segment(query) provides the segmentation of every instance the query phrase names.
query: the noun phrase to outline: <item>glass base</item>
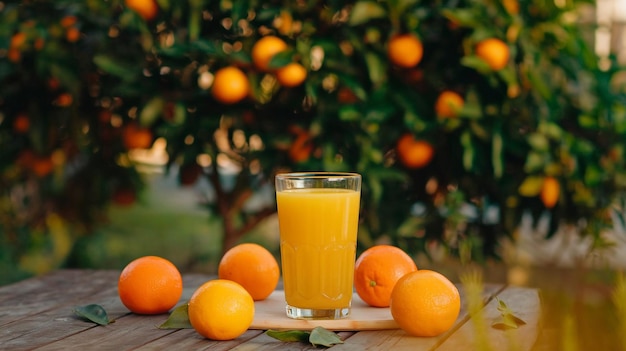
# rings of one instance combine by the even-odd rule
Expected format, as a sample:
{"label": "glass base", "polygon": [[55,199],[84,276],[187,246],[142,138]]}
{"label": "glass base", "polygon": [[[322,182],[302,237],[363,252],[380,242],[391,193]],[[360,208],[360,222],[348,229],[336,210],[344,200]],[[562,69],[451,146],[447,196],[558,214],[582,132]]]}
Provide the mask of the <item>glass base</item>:
{"label": "glass base", "polygon": [[334,309],[309,309],[294,307],[295,306],[286,305],[286,313],[289,318],[296,319],[340,319],[348,317],[350,313],[350,307]]}

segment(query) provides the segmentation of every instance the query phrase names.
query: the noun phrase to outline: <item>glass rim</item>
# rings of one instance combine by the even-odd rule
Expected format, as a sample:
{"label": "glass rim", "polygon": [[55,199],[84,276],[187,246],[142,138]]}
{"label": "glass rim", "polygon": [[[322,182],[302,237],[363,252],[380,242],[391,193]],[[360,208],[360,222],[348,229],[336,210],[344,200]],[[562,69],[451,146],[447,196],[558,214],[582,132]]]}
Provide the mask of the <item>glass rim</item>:
{"label": "glass rim", "polygon": [[310,172],[292,172],[282,173],[276,174],[276,178],[289,179],[310,179],[339,178],[361,178],[361,175],[359,173],[351,172],[338,172],[316,171]]}

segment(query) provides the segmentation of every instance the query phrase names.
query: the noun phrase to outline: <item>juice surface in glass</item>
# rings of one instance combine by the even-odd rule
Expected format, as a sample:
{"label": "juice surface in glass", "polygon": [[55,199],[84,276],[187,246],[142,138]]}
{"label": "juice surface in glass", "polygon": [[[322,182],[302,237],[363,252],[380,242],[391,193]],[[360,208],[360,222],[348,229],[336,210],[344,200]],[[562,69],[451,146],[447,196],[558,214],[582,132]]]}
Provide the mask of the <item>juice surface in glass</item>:
{"label": "juice surface in glass", "polygon": [[360,197],[360,191],[344,189],[310,188],[306,189],[293,189],[276,192],[279,221],[281,254],[285,295],[287,304],[298,308],[315,309],[349,308],[353,291],[353,278]]}

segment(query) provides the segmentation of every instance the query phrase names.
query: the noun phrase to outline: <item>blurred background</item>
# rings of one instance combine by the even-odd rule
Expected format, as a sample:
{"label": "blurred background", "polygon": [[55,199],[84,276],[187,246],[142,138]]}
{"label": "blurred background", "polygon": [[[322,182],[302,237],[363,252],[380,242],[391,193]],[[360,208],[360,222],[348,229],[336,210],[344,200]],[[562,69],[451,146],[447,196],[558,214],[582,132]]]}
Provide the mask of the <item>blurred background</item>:
{"label": "blurred background", "polygon": [[[358,244],[359,252],[378,243],[396,244],[412,255],[420,267],[434,267],[454,277],[466,266],[481,266],[487,279],[544,288],[544,298],[571,312],[603,311],[586,318],[592,326],[603,320],[603,336],[613,335],[619,318],[612,296],[616,275],[626,266],[625,191],[626,181],[626,1],[606,0],[292,1],[162,0],[56,1],[0,1],[0,285],[61,268],[121,268],[139,255],[160,255],[173,261],[181,270],[214,273],[222,252],[242,241],[260,242],[279,258],[273,180],[278,172],[313,170],[360,172],[364,180]],[[558,335],[573,332],[560,320],[549,320]]]}

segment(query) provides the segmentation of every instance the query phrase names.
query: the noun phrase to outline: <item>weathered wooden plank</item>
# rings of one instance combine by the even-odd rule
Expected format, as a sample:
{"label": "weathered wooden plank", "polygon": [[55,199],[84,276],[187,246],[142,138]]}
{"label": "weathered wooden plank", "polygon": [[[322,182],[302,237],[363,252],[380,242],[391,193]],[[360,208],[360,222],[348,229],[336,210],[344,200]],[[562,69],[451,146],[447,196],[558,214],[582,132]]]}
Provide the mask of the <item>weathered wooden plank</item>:
{"label": "weathered wooden plank", "polygon": [[[5,294],[3,299],[0,303],[0,326],[17,321],[28,316],[39,314],[50,309],[65,305],[71,305],[73,300],[92,296],[103,290],[109,289],[112,280],[115,275],[115,271],[83,271],[66,270],[53,273],[47,276],[32,279],[2,288]],[[115,283],[112,288],[117,288]]]}
{"label": "weathered wooden plank", "polygon": [[[349,338],[346,343],[333,347],[333,349],[342,350],[376,350],[382,347],[395,350],[429,350],[437,346],[449,337],[453,332],[468,321],[468,315],[466,301],[464,297],[464,290],[459,287],[462,305],[460,314],[452,329],[441,335],[434,337],[423,338],[410,336],[401,330],[385,331],[366,331],[360,332]],[[505,287],[500,284],[486,284],[483,293],[483,300],[487,303]]]}
{"label": "weathered wooden plank", "polygon": [[[331,349],[344,350],[400,350],[404,350],[397,344],[404,338],[408,336],[403,330],[397,329],[395,330],[373,331],[363,331],[356,334],[346,340],[343,344],[335,346]],[[415,338],[415,342],[411,344],[407,350],[417,351],[422,350],[427,350],[438,340],[434,338]]]}
{"label": "weathered wooden plank", "polygon": [[[132,350],[192,349],[197,350],[316,350],[306,343],[285,343],[269,337],[260,330],[250,330],[235,340],[222,342],[205,339],[192,329],[178,330],[161,330],[156,327],[166,320],[169,315],[145,316],[132,314],[123,305],[117,295],[117,285],[118,271],[77,271],[65,270],[0,288],[2,299],[0,303],[8,312],[0,310],[0,322],[3,315],[7,318],[0,328],[0,349],[18,350],[65,350],[69,349]],[[414,338],[399,330],[357,332],[341,332],[340,335],[346,342],[331,349],[338,350],[368,350],[382,349],[405,350],[444,350],[473,349],[472,337],[475,333],[473,322],[467,315],[466,307],[463,303],[461,316],[455,328],[442,336],[434,338]],[[485,323],[489,325],[500,316],[496,308],[496,293],[521,318],[529,322],[514,333],[489,333],[493,349],[507,349],[511,337],[520,340],[518,350],[527,351],[536,339],[540,309],[540,302],[536,290],[510,287],[502,290],[502,285],[488,284],[484,292],[485,300],[489,302],[484,309]],[[73,316],[72,306],[94,303],[102,305],[117,322],[106,326],[97,326]],[[180,303],[185,303],[200,284],[216,277],[199,274],[185,274],[184,279],[184,291]],[[25,293],[21,295],[12,289],[22,289]]]}
{"label": "weathered wooden plank", "polygon": [[[99,338],[91,336],[103,330],[118,330],[113,326],[130,325],[123,334],[127,335],[127,331],[136,334],[132,337],[141,340],[140,346],[153,340],[158,340],[164,336],[176,332],[175,330],[160,330],[156,327],[167,319],[167,314],[155,316],[141,316],[130,313],[121,302],[117,294],[117,281],[120,271],[94,271],[95,276],[89,271],[78,272],[70,271],[59,271],[49,277],[39,277],[45,285],[37,284],[37,289],[47,289],[24,296],[12,313],[7,314],[8,321],[0,331],[0,345],[15,350],[24,350],[39,347],[46,349],[67,349],[75,346],[86,345],[82,348],[100,347],[107,348],[107,342],[116,344],[120,341],[116,333],[108,333]],[[117,319],[115,323],[102,327],[81,320],[73,315],[72,307],[83,304],[96,303],[102,305],[107,311],[111,319]],[[179,303],[186,302],[198,286],[215,277],[201,274],[183,275],[183,295]],[[221,348],[229,343],[213,342],[213,347]],[[161,349],[163,342],[157,342],[155,349]],[[208,340],[198,337],[201,343],[205,344]],[[168,341],[164,343],[177,347],[175,343]],[[227,349],[237,344],[240,341],[234,341]],[[103,345],[97,345],[98,341],[102,341]],[[250,332],[251,337],[258,333]],[[68,276],[67,281],[63,276]]]}
{"label": "weathered wooden plank", "polygon": [[[130,314],[117,295],[117,280],[119,275],[119,271],[82,271],[81,275],[79,271],[64,270],[56,272],[50,277],[44,277],[38,278],[49,285],[41,288],[41,293],[32,292],[19,298],[15,298],[13,304],[0,313],[0,321],[4,321],[0,330],[0,344],[15,350],[37,347],[76,334],[94,327],[92,323],[85,322],[74,316],[72,310],[74,306],[95,303],[103,306],[111,319],[117,319]],[[184,289],[181,303],[187,301],[197,286],[211,277],[204,275],[193,274],[184,277]],[[161,320],[166,321],[167,315],[161,315]],[[66,275],[68,279],[62,279]]]}
{"label": "weathered wooden plank", "polygon": [[152,325],[137,322],[127,318],[127,321],[120,324],[120,329],[103,330],[114,325],[103,328],[94,328],[75,336],[60,340],[36,349],[43,351],[59,351],[71,349],[80,350],[109,350],[113,351],[136,350],[202,350],[221,351],[230,350],[256,336],[261,331],[250,330],[234,340],[222,341],[215,341],[204,338],[191,329],[179,330],[161,330]]}
{"label": "weathered wooden plank", "polygon": [[242,344],[247,342],[263,332],[259,330],[247,330],[244,334],[233,340],[223,341],[216,341],[207,339],[198,334],[192,329],[182,329],[161,338],[150,341],[134,350],[148,351],[149,350],[208,350],[215,351],[230,350]]}
{"label": "weathered wooden plank", "polygon": [[108,325],[89,328],[77,333],[69,335],[51,342],[38,348],[40,350],[65,350],[69,349],[84,350],[105,350],[118,351],[122,349],[130,350],[143,345],[151,341],[168,335],[175,332],[175,330],[163,330],[156,328],[164,319],[163,315],[140,316],[132,314],[128,314],[116,320],[116,322]]}
{"label": "weathered wooden plank", "polygon": [[[116,290],[111,293],[117,297],[117,282],[120,272],[112,270],[101,271],[91,270],[59,270],[45,276],[30,279],[0,288],[0,293],[3,294],[0,300],[0,326],[6,323],[15,321],[27,316],[37,314],[52,308],[57,308],[63,305],[77,305],[73,300],[85,300],[84,298],[94,297],[102,291],[109,293],[111,289]],[[211,276],[198,274],[183,275],[184,290],[182,300],[188,300],[197,287],[204,282],[212,278]],[[95,299],[90,303],[99,303]]]}
{"label": "weathered wooden plank", "polygon": [[495,298],[490,301],[482,311],[484,320],[472,318],[443,343],[437,350],[442,351],[465,349],[488,350],[515,350],[524,351],[531,350],[538,336],[539,321],[541,317],[540,300],[538,291],[534,289],[515,287],[508,287],[497,295],[498,299],[504,301],[517,317],[521,318],[526,324],[516,329],[501,330],[491,327],[496,322],[501,321],[501,312],[497,310],[498,302]]}
{"label": "weathered wooden plank", "polygon": [[[72,309],[74,305],[68,304],[63,304],[58,307],[36,314],[29,315],[13,322],[4,324],[0,329],[0,345],[16,350],[26,349],[30,349],[92,328],[96,325],[80,319],[74,315]],[[71,300],[71,302],[77,305],[86,304],[94,302],[100,304],[107,310],[108,314],[111,319],[118,319],[128,314],[128,310],[123,306],[115,294],[116,289],[109,289],[98,294]]]}
{"label": "weathered wooden plank", "polygon": [[[43,293],[54,294],[59,287],[71,287],[71,290],[79,294],[86,290],[91,290],[90,286],[86,286],[78,283],[85,281],[88,276],[92,281],[93,285],[98,285],[104,279],[108,279],[114,271],[78,270],[59,270],[43,276],[30,278],[13,284],[0,287],[0,307],[10,306],[14,303],[16,298],[22,299],[31,295],[35,295],[42,300],[47,300],[50,296]],[[84,289],[76,289],[77,286]],[[66,293],[68,289],[63,289]]]}

